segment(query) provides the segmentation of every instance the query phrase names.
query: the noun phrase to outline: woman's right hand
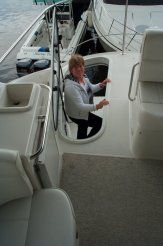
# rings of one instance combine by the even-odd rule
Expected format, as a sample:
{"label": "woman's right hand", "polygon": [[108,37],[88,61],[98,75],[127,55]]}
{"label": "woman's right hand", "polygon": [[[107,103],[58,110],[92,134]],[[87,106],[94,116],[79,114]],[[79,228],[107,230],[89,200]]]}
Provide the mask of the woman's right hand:
{"label": "woman's right hand", "polygon": [[103,99],[103,100],[99,102],[96,106],[96,108],[97,110],[103,108],[103,106],[110,104],[109,103],[109,101],[105,99]]}

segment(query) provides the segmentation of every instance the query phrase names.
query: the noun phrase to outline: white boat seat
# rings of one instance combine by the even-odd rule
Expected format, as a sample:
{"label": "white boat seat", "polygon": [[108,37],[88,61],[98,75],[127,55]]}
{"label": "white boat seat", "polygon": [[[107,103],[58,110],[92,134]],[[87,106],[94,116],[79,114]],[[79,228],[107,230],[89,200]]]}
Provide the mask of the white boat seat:
{"label": "white boat seat", "polygon": [[159,83],[151,82],[147,83],[145,82],[141,82],[139,86],[140,92],[140,101],[143,103],[148,103],[159,104],[163,104],[163,83]]}
{"label": "white boat seat", "polygon": [[147,82],[142,82],[140,83],[139,84],[139,94],[140,106],[140,110],[141,114],[140,115],[139,124],[143,127],[149,130],[157,130],[163,131],[163,83],[157,83],[153,82],[145,83]]}
{"label": "white boat seat", "polygon": [[135,100],[131,102],[132,115],[131,119],[132,119],[131,127],[132,125],[132,141],[133,149],[135,153],[142,157],[147,157],[163,159],[162,147],[163,143],[163,30],[159,29],[147,29],[145,32],[142,44],[142,48],[140,56],[140,61],[137,80],[138,86],[137,95]]}
{"label": "white boat seat", "polygon": [[21,160],[18,152],[10,150],[0,149],[0,205],[12,200],[19,198],[30,196],[33,194],[33,189],[31,184],[23,168]]}
{"label": "white boat seat", "polygon": [[163,51],[162,47],[163,43],[163,31],[159,29],[147,29],[145,33],[144,38],[142,43],[142,47],[140,59],[140,66],[139,73],[138,82],[163,82]]}
{"label": "white boat seat", "polygon": [[148,29],[145,34],[142,46],[142,50],[140,62],[139,75],[138,79],[139,87],[138,86],[140,105],[141,105],[140,110],[140,124],[144,125],[147,129],[156,130],[163,130],[163,68],[163,49],[161,48],[163,43],[163,34],[162,30],[152,30]]}
{"label": "white boat seat", "polygon": [[61,246],[76,246],[76,228],[73,209],[70,201],[65,192],[59,189],[44,189],[36,191],[32,191],[32,187],[26,174],[24,171],[18,151],[1,150],[0,151],[0,244],[4,246],[46,246]]}

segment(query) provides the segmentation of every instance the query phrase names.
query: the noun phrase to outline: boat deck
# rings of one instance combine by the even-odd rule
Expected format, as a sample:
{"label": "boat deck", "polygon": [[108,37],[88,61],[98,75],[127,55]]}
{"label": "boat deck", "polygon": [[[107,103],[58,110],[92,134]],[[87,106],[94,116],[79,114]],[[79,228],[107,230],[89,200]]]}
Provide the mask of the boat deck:
{"label": "boat deck", "polygon": [[[71,153],[96,154],[112,156],[131,157],[135,157],[131,149],[130,141],[129,112],[129,106],[128,91],[130,79],[130,73],[126,71],[132,70],[132,66],[137,62],[138,58],[138,54],[132,54],[125,56],[120,53],[116,53],[106,53],[102,54],[109,59],[109,70],[108,77],[113,81],[108,86],[105,98],[109,100],[110,104],[104,108],[104,119],[103,117],[104,125],[104,131],[102,135],[97,138],[93,141],[89,140],[82,143],[81,141],[75,142],[70,141],[66,142],[64,138],[63,140],[59,135],[58,140],[60,151],[64,153]],[[98,54],[96,55],[100,57],[102,55]],[[96,100],[100,100],[98,97]]]}
{"label": "boat deck", "polygon": [[69,195],[74,207],[79,233],[79,238],[80,246],[108,246],[158,246],[163,245],[163,236],[162,232],[163,224],[163,212],[162,208],[163,204],[163,194],[162,190],[163,184],[163,166],[161,161],[145,160],[138,160],[131,158],[103,157],[99,156],[71,154],[63,154],[63,170],[61,180],[61,188],[65,190]]}

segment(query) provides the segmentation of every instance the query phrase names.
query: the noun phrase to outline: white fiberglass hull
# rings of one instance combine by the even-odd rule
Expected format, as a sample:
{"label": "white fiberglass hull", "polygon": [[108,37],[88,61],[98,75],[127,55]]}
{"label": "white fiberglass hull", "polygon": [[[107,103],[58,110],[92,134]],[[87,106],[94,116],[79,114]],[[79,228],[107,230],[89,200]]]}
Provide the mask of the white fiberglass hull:
{"label": "white fiberglass hull", "polygon": [[[105,50],[109,51],[110,47],[116,50],[122,50],[123,44],[124,23],[125,19],[125,5],[107,4],[102,0],[98,1],[94,1],[93,12],[92,17],[93,15],[93,23],[98,35],[101,42]],[[126,28],[125,45],[125,49],[129,51],[140,51],[143,33],[144,33],[145,29],[150,28],[154,29],[159,29],[163,28],[162,20],[163,16],[163,5],[144,6],[140,5],[128,5],[127,10]]]}

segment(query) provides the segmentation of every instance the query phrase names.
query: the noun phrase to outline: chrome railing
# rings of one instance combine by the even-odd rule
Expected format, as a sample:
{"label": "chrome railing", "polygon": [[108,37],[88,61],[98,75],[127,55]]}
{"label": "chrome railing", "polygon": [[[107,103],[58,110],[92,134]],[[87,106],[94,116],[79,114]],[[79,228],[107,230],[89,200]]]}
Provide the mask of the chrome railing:
{"label": "chrome railing", "polygon": [[[103,26],[104,33],[103,37],[107,39],[107,37],[111,36],[114,37],[115,35],[117,42],[117,48],[120,47],[119,49],[122,50],[123,46],[126,48],[125,49],[138,51],[140,50],[142,33],[141,33],[137,31],[133,28],[133,29],[127,26],[125,27],[126,31],[125,40],[125,47],[124,45],[123,43],[124,41],[123,33],[124,29],[124,23],[121,22],[113,18],[109,12],[107,12],[105,7],[104,6],[103,1],[95,0],[94,5],[94,11],[96,15],[98,21],[102,23],[102,22],[105,23],[105,26]],[[106,23],[106,19],[107,21],[107,26]]]}
{"label": "chrome railing", "polygon": [[51,79],[52,97],[52,109],[53,119],[54,129],[57,130],[58,128],[58,124],[59,106],[59,98],[60,80],[60,61],[59,42],[59,38],[57,21],[56,16],[56,11],[54,11],[53,14],[53,20],[52,37],[51,50],[52,54],[51,65]]}
{"label": "chrome railing", "polygon": [[[29,31],[31,30],[38,20],[44,16],[46,17],[50,10],[52,9],[53,11],[53,19],[52,26],[53,24],[52,31],[52,40],[51,44],[52,52],[51,64],[51,68],[54,68],[57,64],[58,68],[60,63],[59,56],[59,46],[58,33],[58,29],[56,17],[56,4],[55,4],[46,8],[32,23],[22,34],[7,51],[0,59],[0,63],[2,63],[8,56],[28,32]],[[33,159],[37,159],[44,149],[47,133],[48,127],[48,123],[51,105],[51,98],[54,83],[54,79],[56,72],[54,72],[54,69],[51,69],[52,73],[50,84],[50,87],[49,87],[45,85],[41,85],[41,87],[48,89],[48,97],[46,109],[46,114],[44,115],[38,116],[38,121],[41,122],[39,137],[39,144],[36,149],[35,152],[30,155],[30,159],[33,160]],[[56,114],[56,119],[54,124],[54,128],[57,129],[58,125],[58,118],[59,98],[59,90],[57,90],[56,99],[57,97]],[[58,83],[54,86],[58,88],[60,87],[59,83],[60,79],[58,74],[56,79],[55,82]],[[60,73],[59,68],[56,69],[56,70],[59,75]],[[66,1],[61,1],[64,2],[68,2]],[[55,63],[54,61],[55,58]]]}
{"label": "chrome railing", "polygon": [[51,89],[47,86],[42,84],[41,87],[42,87],[48,90],[49,96],[48,95],[48,100],[47,104],[46,113],[45,117],[43,117],[44,122],[43,131],[42,129],[41,139],[39,143],[39,145],[35,153],[33,153],[30,157],[31,160],[34,159],[39,156],[42,152],[44,148],[47,132],[48,124],[49,115],[50,111],[51,99]]}
{"label": "chrome railing", "polygon": [[133,81],[135,69],[139,64],[140,63],[136,63],[133,67],[132,70],[130,82],[128,94],[128,97],[130,101],[134,101],[136,99],[138,87],[138,83],[137,81],[136,90],[134,97],[131,96]]}

